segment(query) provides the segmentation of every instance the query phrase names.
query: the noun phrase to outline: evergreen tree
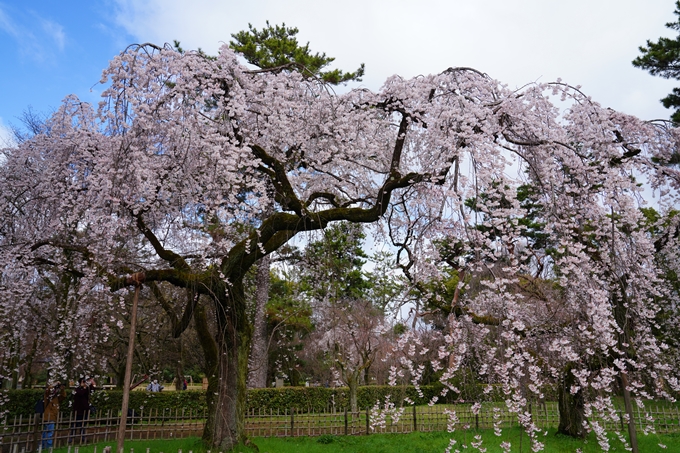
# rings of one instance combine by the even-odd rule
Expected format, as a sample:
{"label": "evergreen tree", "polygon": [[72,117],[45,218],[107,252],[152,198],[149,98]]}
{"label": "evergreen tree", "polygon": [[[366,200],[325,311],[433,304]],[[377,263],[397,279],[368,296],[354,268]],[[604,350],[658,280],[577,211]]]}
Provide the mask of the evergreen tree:
{"label": "evergreen tree", "polygon": [[[680,33],[675,39],[669,38],[661,37],[655,42],[648,39],[646,46],[642,46],[638,49],[643,53],[631,63],[636,67],[649,71],[653,75],[669,79],[680,79]],[[665,108],[674,108],[675,112],[671,116],[671,120],[675,123],[680,123],[680,88],[673,88],[672,92],[661,101]],[[676,21],[665,24],[667,28],[680,32],[680,0],[677,0],[674,13],[677,17]]]}
{"label": "evergreen tree", "polygon": [[247,62],[263,69],[292,68],[299,71],[307,77],[318,77],[326,83],[335,85],[352,81],[360,81],[364,73],[364,63],[356,71],[346,73],[338,69],[321,71],[336,59],[328,56],[324,53],[311,53],[308,43],[303,46],[298,43],[296,36],[299,31],[296,27],[286,27],[285,24],[272,26],[267,20],[265,29],[258,30],[249,23],[249,30],[232,34],[234,40],[230,42],[230,47],[243,55]]}

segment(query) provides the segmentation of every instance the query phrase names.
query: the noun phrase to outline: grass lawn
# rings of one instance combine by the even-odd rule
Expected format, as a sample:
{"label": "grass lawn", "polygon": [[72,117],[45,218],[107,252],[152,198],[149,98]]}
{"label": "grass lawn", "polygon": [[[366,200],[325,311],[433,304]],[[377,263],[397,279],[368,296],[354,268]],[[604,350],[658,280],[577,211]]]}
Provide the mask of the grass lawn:
{"label": "grass lawn", "polygon": [[[400,434],[375,434],[367,436],[333,436],[285,438],[254,438],[253,442],[259,449],[259,453],[418,453],[444,452],[451,438],[457,439],[457,443],[452,451],[459,449],[463,452],[478,452],[469,445],[475,433],[471,431],[450,434],[444,432]],[[207,453],[198,437],[173,440],[126,441],[125,446],[126,453],[133,449],[135,453],[146,453],[148,447],[150,453],[176,453],[180,450],[184,453]],[[602,451],[593,436],[584,442],[561,436],[556,436],[554,430],[550,430],[547,435],[541,437],[546,446],[544,453],[572,453],[578,451],[585,453],[593,453]],[[527,436],[517,428],[503,430],[502,438],[495,436],[491,430],[479,430],[483,440],[482,447],[487,447],[487,453],[503,452],[499,446],[503,440],[512,443],[512,452],[531,452]],[[674,434],[639,436],[639,450],[644,453],[669,452],[680,452],[680,433]],[[623,445],[617,440],[611,440],[610,452],[625,452]],[[79,447],[79,453],[94,453],[94,446]],[[115,442],[97,444],[97,453],[101,453],[104,446],[111,445],[115,451]],[[235,451],[245,453],[255,453],[255,449],[243,446]],[[68,453],[67,448],[54,450],[54,453]],[[467,444],[469,448],[461,448],[463,443]],[[665,444],[667,448],[659,447],[659,443]],[[612,434],[609,439],[615,439]]]}

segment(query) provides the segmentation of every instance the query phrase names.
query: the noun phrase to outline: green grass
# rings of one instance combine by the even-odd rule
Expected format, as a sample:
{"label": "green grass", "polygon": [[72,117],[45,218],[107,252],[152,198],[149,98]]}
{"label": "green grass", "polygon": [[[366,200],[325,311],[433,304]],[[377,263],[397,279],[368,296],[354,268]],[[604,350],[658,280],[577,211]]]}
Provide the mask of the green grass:
{"label": "green grass", "polygon": [[[466,432],[447,433],[375,434],[368,436],[335,436],[329,435],[313,438],[309,437],[287,438],[256,438],[252,441],[259,449],[259,453],[418,453],[443,452],[453,437],[458,442],[452,451],[458,448],[463,452],[478,452],[469,445],[475,433],[471,430]],[[133,448],[135,453],[145,453],[148,447],[150,453],[176,453],[181,449],[183,453],[206,453],[207,449],[203,447],[199,437],[171,440],[127,441],[124,448],[127,453]],[[541,435],[541,440],[546,444],[545,453],[572,453],[580,449],[584,453],[593,453],[602,451],[593,435],[586,441],[580,441],[555,434],[554,430],[550,430],[547,435]],[[502,438],[495,436],[491,430],[479,430],[483,440],[483,447],[487,447],[487,453],[501,452],[499,445],[502,441],[509,441],[512,445],[512,452],[531,452],[527,436],[517,428],[503,430]],[[653,435],[645,436],[639,434],[639,450],[644,453],[669,452],[680,452],[680,434]],[[609,451],[616,452],[626,451],[618,440],[611,440]],[[255,449],[248,447],[239,447],[236,451],[240,453],[256,453]],[[97,453],[101,453],[104,446],[111,445],[115,451],[115,442],[97,444]],[[79,447],[79,453],[93,453],[93,446]],[[53,453],[68,453],[66,448],[55,449]],[[660,448],[659,443],[666,444],[666,449]],[[470,448],[461,448],[464,442]]]}

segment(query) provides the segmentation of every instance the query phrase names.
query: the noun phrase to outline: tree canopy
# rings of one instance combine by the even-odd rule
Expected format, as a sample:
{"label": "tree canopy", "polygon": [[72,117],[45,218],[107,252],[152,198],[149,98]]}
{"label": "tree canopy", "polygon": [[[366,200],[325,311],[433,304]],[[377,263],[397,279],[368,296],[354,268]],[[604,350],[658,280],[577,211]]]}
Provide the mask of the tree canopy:
{"label": "tree canopy", "polygon": [[[449,391],[454,377],[468,362],[487,380],[501,385],[508,401],[538,446],[537,430],[524,408],[567,369],[564,387],[591,410],[608,413],[619,376],[626,375],[636,396],[667,393],[679,385],[654,333],[658,298],[667,292],[640,209],[644,189],[636,178],[642,174],[662,206],[677,206],[680,172],[666,163],[677,149],[678,130],[601,107],[580,91],[560,81],[512,90],[477,70],[453,67],[440,73],[412,78],[390,77],[379,92],[359,89],[336,95],[323,80],[294,71],[246,68],[232,49],[224,45],[217,56],[150,45],[132,46],[112,60],[103,77],[103,101],[95,108],[69,95],[41,132],[3,152],[0,168],[0,309],[3,338],[12,339],[21,334],[9,328],[28,308],[36,273],[50,265],[77,277],[98,295],[82,307],[96,317],[100,306],[115,307],[132,287],[162,283],[180,288],[183,299],[180,328],[211,303],[217,329],[200,342],[215,358],[217,373],[211,383],[205,440],[227,450],[244,439],[245,384],[251,331],[243,279],[257,260],[280,249],[295,236],[340,222],[376,224],[374,240],[386,241],[398,252],[398,265],[415,283],[451,277],[451,263],[475,278],[476,290],[452,296],[448,327],[432,363]],[[408,361],[418,355],[418,341],[398,340],[406,350],[401,372],[422,376],[423,368]],[[549,280],[552,291],[517,290],[528,280]],[[443,261],[440,243],[458,244]],[[560,110],[551,97],[565,100]],[[470,280],[460,278],[458,289]]]}

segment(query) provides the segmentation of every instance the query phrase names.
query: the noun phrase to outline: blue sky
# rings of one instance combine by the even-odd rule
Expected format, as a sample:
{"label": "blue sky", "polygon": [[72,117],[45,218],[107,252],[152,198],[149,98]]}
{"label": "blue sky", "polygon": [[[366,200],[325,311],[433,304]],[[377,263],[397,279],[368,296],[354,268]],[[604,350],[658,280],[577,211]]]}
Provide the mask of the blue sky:
{"label": "blue sky", "polygon": [[550,81],[560,77],[573,85],[582,85],[585,92],[604,105],[645,118],[666,118],[669,114],[658,102],[676,83],[648,75],[630,64],[645,40],[674,35],[663,24],[673,19],[673,0],[421,0],[346,0],[342,3],[319,0],[109,0],[71,1],[0,0],[0,133],[30,105],[37,112],[51,113],[65,96],[72,93],[87,101],[97,102],[102,88],[97,82],[108,61],[129,44],[149,41],[160,44],[179,38],[185,48],[200,48],[213,53],[235,32],[246,28],[249,22],[259,28],[267,21],[300,27],[300,40],[311,44],[311,48],[336,57],[337,67],[351,71],[364,61],[367,72],[363,85],[377,90],[385,78],[395,73],[408,77],[440,71],[452,66],[472,66],[516,88],[532,81]]}
{"label": "blue sky", "polygon": [[0,121],[5,125],[12,123],[19,124],[17,119],[28,106],[32,106],[37,112],[49,113],[59,106],[62,99],[69,93],[74,93],[85,100],[97,102],[101,90],[97,83],[110,58],[117,54],[132,39],[123,28],[115,24],[114,4],[106,0],[58,2],[50,1],[0,1],[0,59],[3,63],[0,72]]}

